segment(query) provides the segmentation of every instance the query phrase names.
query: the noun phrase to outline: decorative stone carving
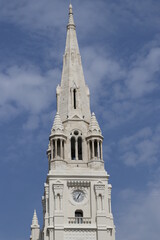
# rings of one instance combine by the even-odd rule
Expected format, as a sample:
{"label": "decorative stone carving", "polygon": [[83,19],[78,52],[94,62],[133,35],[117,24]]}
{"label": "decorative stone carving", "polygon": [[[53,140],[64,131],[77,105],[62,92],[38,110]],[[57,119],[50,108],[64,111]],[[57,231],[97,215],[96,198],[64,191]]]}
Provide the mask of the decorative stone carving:
{"label": "decorative stone carving", "polygon": [[97,206],[97,210],[98,212],[102,212],[104,209],[104,199],[105,189],[105,185],[101,185],[99,184],[94,186],[96,197]]}
{"label": "decorative stone carving", "polygon": [[84,181],[75,180],[71,181],[67,181],[67,186],[70,187],[90,187],[90,182],[88,181]]}
{"label": "decorative stone carving", "polygon": [[76,229],[78,230],[67,230],[66,229],[65,234],[64,236],[65,240],[96,240],[96,231],[94,230],[80,230]]}
{"label": "decorative stone carving", "polygon": [[63,184],[55,184],[53,185],[54,199],[55,200],[54,203],[55,203],[54,207],[55,211],[59,212],[63,210],[63,206],[62,202],[63,196],[63,188],[64,188]]}

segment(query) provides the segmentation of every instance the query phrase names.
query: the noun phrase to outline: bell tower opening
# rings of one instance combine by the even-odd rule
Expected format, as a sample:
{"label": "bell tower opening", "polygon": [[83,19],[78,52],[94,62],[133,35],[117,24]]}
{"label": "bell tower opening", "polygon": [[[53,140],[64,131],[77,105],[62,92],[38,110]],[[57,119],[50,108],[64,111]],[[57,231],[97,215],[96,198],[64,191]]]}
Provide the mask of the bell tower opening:
{"label": "bell tower opening", "polygon": [[75,156],[76,158],[75,153],[75,146],[76,140],[75,142],[75,137],[72,137],[71,140],[71,160],[75,160]]}
{"label": "bell tower opening", "polygon": [[78,137],[78,160],[82,160],[82,138],[80,137]]}

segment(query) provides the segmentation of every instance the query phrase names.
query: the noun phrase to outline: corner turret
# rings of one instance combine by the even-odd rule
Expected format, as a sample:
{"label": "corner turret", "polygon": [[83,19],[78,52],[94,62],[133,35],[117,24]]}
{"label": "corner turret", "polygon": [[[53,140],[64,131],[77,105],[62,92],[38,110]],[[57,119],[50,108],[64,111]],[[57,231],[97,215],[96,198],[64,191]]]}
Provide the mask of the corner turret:
{"label": "corner turret", "polygon": [[30,240],[40,240],[40,227],[38,223],[38,220],[36,210],[34,210],[33,219],[32,218],[31,233]]}

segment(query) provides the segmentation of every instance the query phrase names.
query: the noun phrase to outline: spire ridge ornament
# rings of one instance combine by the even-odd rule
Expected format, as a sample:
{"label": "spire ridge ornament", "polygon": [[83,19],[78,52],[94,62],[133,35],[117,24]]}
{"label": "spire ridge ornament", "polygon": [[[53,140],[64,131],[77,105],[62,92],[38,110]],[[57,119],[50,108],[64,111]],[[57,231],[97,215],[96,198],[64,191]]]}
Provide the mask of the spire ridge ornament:
{"label": "spire ridge ornament", "polygon": [[63,131],[64,129],[61,119],[61,118],[58,112],[57,112],[55,116],[54,121],[51,132],[59,131]]}
{"label": "spire ridge ornament", "polygon": [[39,227],[37,214],[35,209],[34,212],[32,222],[32,226],[36,226]]}
{"label": "spire ridge ornament", "polygon": [[94,111],[91,116],[91,118],[89,126],[89,132],[96,132],[100,134],[101,134],[101,129],[100,128],[97,120]]}
{"label": "spire ridge ornament", "polygon": [[74,21],[73,15],[73,11],[72,4],[70,4],[69,7],[69,21],[67,27],[68,29],[73,28],[75,29],[76,27]]}

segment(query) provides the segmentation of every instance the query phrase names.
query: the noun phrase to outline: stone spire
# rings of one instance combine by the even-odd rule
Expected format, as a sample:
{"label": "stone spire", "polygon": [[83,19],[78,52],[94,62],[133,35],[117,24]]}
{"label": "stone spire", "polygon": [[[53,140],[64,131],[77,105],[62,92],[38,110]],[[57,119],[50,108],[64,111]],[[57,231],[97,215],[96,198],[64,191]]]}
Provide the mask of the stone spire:
{"label": "stone spire", "polygon": [[89,90],[85,82],[82,65],[81,62],[81,58],[77,38],[76,31],[76,27],[74,22],[72,5],[70,3],[69,10],[69,21],[67,27],[67,31],[66,44],[65,51],[63,59],[63,68],[62,72],[61,85],[57,87],[57,111],[59,112],[62,122],[73,119],[76,115],[76,118],[83,119],[89,123],[90,117],[91,116],[90,111]]}
{"label": "stone spire", "polygon": [[32,220],[31,231],[30,240],[40,240],[40,227],[38,223],[38,218],[37,217],[36,210],[34,210],[33,219]]}
{"label": "stone spire", "polygon": [[32,222],[32,226],[37,227],[35,226],[39,227],[37,215],[36,210],[34,210],[34,212]]}
{"label": "stone spire", "polygon": [[89,126],[89,134],[95,133],[96,134],[100,134],[101,136],[101,130],[99,126],[98,122],[96,118],[95,113],[92,113],[92,114]]}
{"label": "stone spire", "polygon": [[58,112],[57,112],[55,116],[54,121],[51,132],[58,132],[56,131],[61,132],[65,129],[64,128],[61,120],[61,118]]}

